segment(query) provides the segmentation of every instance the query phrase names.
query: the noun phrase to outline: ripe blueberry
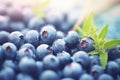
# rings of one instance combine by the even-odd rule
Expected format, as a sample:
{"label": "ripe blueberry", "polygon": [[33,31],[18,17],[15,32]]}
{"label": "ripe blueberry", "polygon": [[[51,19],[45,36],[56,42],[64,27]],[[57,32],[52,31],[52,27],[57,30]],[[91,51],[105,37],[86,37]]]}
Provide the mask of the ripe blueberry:
{"label": "ripe blueberry", "polygon": [[43,58],[47,55],[54,53],[53,52],[50,47],[50,46],[46,44],[42,44],[38,46],[36,50],[36,56],[39,60],[43,60]]}
{"label": "ripe blueberry", "polygon": [[118,58],[120,58],[120,45],[119,45],[114,48],[108,51],[108,60],[111,61],[109,60],[114,60]]}
{"label": "ripe blueberry", "polygon": [[54,41],[56,38],[57,33],[55,28],[53,28],[55,27],[51,25],[47,25],[43,27],[40,32],[40,37],[42,41],[42,43],[48,44],[51,45]]}
{"label": "ripe blueberry", "polygon": [[27,48],[23,48],[19,49],[19,51],[17,53],[17,60],[19,61],[24,57],[35,58],[35,54],[33,53],[31,49]]}
{"label": "ripe blueberry", "polygon": [[34,30],[40,31],[43,26],[45,25],[45,21],[44,20],[39,18],[34,17],[29,21],[28,26],[28,28]]}
{"label": "ripe blueberry", "polygon": [[64,68],[64,66],[72,62],[71,55],[68,53],[64,51],[62,52],[61,52],[57,54],[57,58],[59,59],[60,63],[60,68]]}
{"label": "ripe blueberry", "polygon": [[[60,61],[59,60],[56,56],[52,55],[49,55],[45,56],[43,60],[43,64],[45,69],[58,70],[59,70],[60,65]],[[52,63],[52,64],[51,65],[51,63]]]}
{"label": "ripe blueberry", "polygon": [[52,45],[52,50],[53,50],[55,55],[60,52],[65,51],[66,51],[66,44],[64,40],[65,39],[57,39],[57,41],[56,39]]}
{"label": "ripe blueberry", "polygon": [[25,43],[24,35],[19,31],[15,31],[11,33],[10,32],[9,38],[10,42],[14,43],[18,48],[21,48],[19,47]]}
{"label": "ripe blueberry", "polygon": [[89,56],[86,52],[82,51],[79,51],[75,53],[72,58],[73,58],[73,62],[74,61],[81,64],[83,67],[84,68],[86,68],[89,64],[90,61]]}
{"label": "ripe blueberry", "polygon": [[59,78],[56,72],[55,72],[51,70],[47,70],[45,71],[40,75],[39,80],[59,80]]}
{"label": "ripe blueberry", "polygon": [[89,52],[93,50],[94,50],[94,46],[92,45],[94,45],[94,41],[90,38],[84,38],[82,39],[81,40],[79,45],[79,49],[83,51]]}
{"label": "ripe blueberry", "polygon": [[94,78],[89,74],[84,73],[84,74],[80,76],[79,80],[94,80]]}
{"label": "ripe blueberry", "polygon": [[5,58],[9,59],[13,59],[12,60],[16,58],[17,52],[17,47],[12,43],[8,42],[6,43],[5,43],[2,45],[3,51],[5,55]]}
{"label": "ripe blueberry", "polygon": [[34,30],[30,30],[30,32],[29,30],[25,36],[25,39],[27,43],[31,43],[32,44],[36,47],[39,45],[39,35],[38,31]]}
{"label": "ripe blueberry", "polygon": [[34,80],[31,76],[27,74],[19,73],[16,78],[16,80]]}
{"label": "ripe blueberry", "polygon": [[2,45],[4,43],[9,41],[9,38],[8,37],[10,33],[5,31],[0,31],[0,45]]}
{"label": "ripe blueberry", "polygon": [[106,73],[110,74],[114,79],[117,79],[119,74],[119,66],[116,62],[112,61],[109,61],[106,68]]}
{"label": "ripe blueberry", "polygon": [[73,62],[71,63],[66,65],[63,70],[63,73],[65,77],[70,77],[76,79],[78,79],[81,74],[82,76],[83,71],[82,66],[80,64]]}
{"label": "ripe blueberry", "polygon": [[94,65],[91,69],[90,73],[94,78],[95,80],[99,78],[98,77],[102,74],[103,74],[104,71],[103,70],[101,66],[99,65]]}
{"label": "ripe blueberry", "polygon": [[35,48],[32,44],[28,43],[26,43],[22,45],[21,48],[26,48],[32,50],[32,51],[35,55],[36,51]]}
{"label": "ripe blueberry", "polygon": [[18,66],[19,66],[20,71],[23,73],[28,74],[34,77],[38,77],[38,73],[37,66],[34,59],[26,57],[25,57],[21,59]]}
{"label": "ripe blueberry", "polygon": [[79,43],[79,36],[77,32],[73,31],[69,31],[67,36],[65,38],[66,46],[71,49],[76,48],[76,47]]}
{"label": "ripe blueberry", "polygon": [[113,77],[107,74],[103,74],[99,76],[98,80],[114,80]]}

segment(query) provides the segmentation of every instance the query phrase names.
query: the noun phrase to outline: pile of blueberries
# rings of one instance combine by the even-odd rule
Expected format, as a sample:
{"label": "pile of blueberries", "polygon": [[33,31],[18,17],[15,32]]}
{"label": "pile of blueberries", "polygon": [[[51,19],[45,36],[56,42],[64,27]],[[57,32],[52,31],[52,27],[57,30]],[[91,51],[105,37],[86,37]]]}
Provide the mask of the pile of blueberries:
{"label": "pile of blueberries", "polygon": [[108,62],[106,68],[107,69],[103,69],[100,63],[99,56],[97,55],[89,55],[89,52],[94,50],[94,42],[91,38],[87,37],[80,39],[80,34],[79,34],[75,31],[70,31],[75,22],[75,19],[70,18],[70,15],[66,13],[61,12],[47,11],[45,18],[41,18],[35,17],[29,5],[25,5],[23,4],[19,6],[14,5],[9,2],[5,2],[7,3],[2,3],[0,7],[0,80],[120,80],[120,47],[119,45],[116,47],[107,51],[108,53]]}

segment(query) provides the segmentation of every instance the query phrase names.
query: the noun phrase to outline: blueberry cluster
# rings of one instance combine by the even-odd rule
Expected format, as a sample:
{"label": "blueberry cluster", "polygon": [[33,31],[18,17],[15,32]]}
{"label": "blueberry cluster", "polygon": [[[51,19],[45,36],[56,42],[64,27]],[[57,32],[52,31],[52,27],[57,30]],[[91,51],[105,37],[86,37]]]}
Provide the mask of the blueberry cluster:
{"label": "blueberry cluster", "polygon": [[[75,21],[67,20],[71,18],[69,18],[68,14],[62,12],[57,14],[50,12],[46,14],[45,18],[38,18],[34,16],[32,11],[29,5],[27,6],[24,5],[17,7],[11,3],[7,2],[9,3],[4,3],[0,9],[0,80],[120,80],[120,47],[119,45],[116,47],[107,51],[108,53],[108,62],[106,68],[107,69],[103,69],[100,63],[99,56],[100,55],[93,55],[87,54],[90,52],[94,50],[95,50],[94,44],[94,40],[93,39],[89,37],[85,37],[81,39],[79,38],[80,34],[79,34],[75,31],[69,31],[72,27]],[[8,8],[7,10],[4,8]]]}

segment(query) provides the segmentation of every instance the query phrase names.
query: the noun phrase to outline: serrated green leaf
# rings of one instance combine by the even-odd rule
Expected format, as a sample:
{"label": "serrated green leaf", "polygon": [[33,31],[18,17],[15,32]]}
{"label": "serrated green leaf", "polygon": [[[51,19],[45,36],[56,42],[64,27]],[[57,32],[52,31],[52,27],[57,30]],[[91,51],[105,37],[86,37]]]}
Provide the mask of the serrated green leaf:
{"label": "serrated green leaf", "polygon": [[77,30],[80,34],[85,35],[84,31],[77,25],[76,26]]}
{"label": "serrated green leaf", "polygon": [[120,45],[120,40],[108,40],[110,41],[106,41],[103,48],[106,49],[110,49],[116,47],[119,43]]}
{"label": "serrated green leaf", "polygon": [[100,58],[99,56],[100,60],[100,62],[102,66],[103,69],[105,69],[107,64],[108,58],[108,54],[105,52],[99,54]]}
{"label": "serrated green leaf", "polygon": [[109,24],[105,25],[99,35],[99,38],[104,39],[107,34],[108,30],[108,25]]}
{"label": "serrated green leaf", "polygon": [[90,13],[86,20],[85,21],[83,25],[83,31],[86,32],[90,32],[88,31],[92,28],[89,27],[92,27],[93,23],[93,13]]}

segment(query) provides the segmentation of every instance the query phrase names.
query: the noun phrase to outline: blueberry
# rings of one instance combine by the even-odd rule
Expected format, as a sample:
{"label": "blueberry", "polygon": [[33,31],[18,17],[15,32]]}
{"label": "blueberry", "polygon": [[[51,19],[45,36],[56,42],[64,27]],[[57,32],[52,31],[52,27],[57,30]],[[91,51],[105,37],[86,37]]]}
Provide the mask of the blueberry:
{"label": "blueberry", "polygon": [[65,39],[57,39],[57,41],[56,39],[52,45],[52,49],[54,52],[54,54],[56,54],[63,51],[66,51],[66,44],[64,40]]}
{"label": "blueberry", "polygon": [[23,20],[26,25],[27,26],[30,22],[34,16],[34,14],[31,8],[27,7],[28,8],[24,8],[22,12],[23,16]]}
{"label": "blueberry", "polygon": [[94,78],[95,80],[99,78],[98,77],[102,74],[103,74],[104,71],[103,70],[101,66],[99,65],[94,65],[91,69],[90,73]]}
{"label": "blueberry", "polygon": [[48,12],[47,13],[45,16],[45,20],[48,24],[52,24],[53,25],[57,28],[59,29],[60,28],[62,23],[64,19],[64,18],[63,14],[62,16],[63,12],[59,10],[60,11],[56,10],[51,10]]}
{"label": "blueberry", "polygon": [[94,41],[90,38],[84,38],[82,39],[81,40],[79,45],[79,49],[83,51],[89,52],[94,50],[95,49],[94,46]]}
{"label": "blueberry", "polygon": [[41,75],[40,74],[39,80],[59,80],[59,78],[57,74],[58,73],[53,72],[55,71],[49,70],[44,71]]}
{"label": "blueberry", "polygon": [[67,36],[65,38],[66,46],[71,49],[76,48],[76,47],[79,43],[79,36],[77,32],[73,31],[69,31]]}
{"label": "blueberry", "polygon": [[36,51],[35,48],[32,44],[28,43],[26,43],[22,45],[21,48],[25,48],[30,49],[35,55]]}
{"label": "blueberry", "polygon": [[79,79],[80,80],[94,80],[94,79],[90,74],[86,74],[86,73],[82,75],[81,75]]}
{"label": "blueberry", "polygon": [[115,62],[113,61],[109,61],[106,68],[106,73],[110,74],[114,79],[118,79],[117,78],[119,74],[119,65]]}
{"label": "blueberry", "polygon": [[91,67],[95,65],[100,65],[99,56],[97,55],[91,55],[90,58],[90,67]]}
{"label": "blueberry", "polygon": [[5,43],[2,45],[3,51],[5,55],[5,58],[9,59],[13,59],[12,60],[16,58],[17,53],[17,49],[15,45],[12,43],[9,42]]}
{"label": "blueberry", "polygon": [[72,56],[73,60],[74,61],[81,64],[83,67],[84,68],[86,68],[89,64],[90,61],[89,56],[86,52],[82,51],[77,51],[79,52],[74,53],[73,58]]}
{"label": "blueberry", "polygon": [[[120,68],[120,58],[116,59],[115,58],[115,62],[118,64],[119,68]],[[119,76],[120,74],[120,69],[119,70]]]}
{"label": "blueberry", "polygon": [[60,80],[75,80],[75,79],[68,77],[70,78],[63,78]]}
{"label": "blueberry", "polygon": [[21,48],[19,47],[25,43],[24,35],[19,31],[15,31],[11,33],[10,32],[9,38],[10,42],[14,43],[18,48]]}
{"label": "blueberry", "polygon": [[5,68],[0,71],[0,80],[15,80],[15,75],[14,70],[8,67]]}
{"label": "blueberry", "polygon": [[16,78],[16,80],[34,80],[31,76],[27,74],[19,73]]}
{"label": "blueberry", "polygon": [[5,58],[3,57],[5,57],[2,46],[0,46],[0,66],[1,68],[1,64],[4,62]]}
{"label": "blueberry", "polygon": [[77,80],[78,79],[81,74],[82,76],[83,71],[82,66],[79,64],[74,62],[69,64],[68,64],[64,67],[63,72],[64,76],[67,77],[75,78]]}
{"label": "blueberry", "polygon": [[41,74],[43,71],[43,62],[41,61],[36,61],[37,69],[38,70],[38,74]]}
{"label": "blueberry", "polygon": [[27,57],[35,59],[33,58],[35,58],[35,54],[33,53],[31,49],[27,48],[23,48],[19,49],[19,51],[17,53],[17,60],[20,61],[23,57]]}
{"label": "blueberry", "polygon": [[114,80],[113,77],[107,74],[103,74],[97,79],[100,80]]}
{"label": "blueberry", "polygon": [[29,21],[28,26],[28,28],[31,29],[35,30],[40,31],[43,26],[45,25],[45,21],[43,19],[34,17]]}
{"label": "blueberry", "polygon": [[[55,72],[58,74],[59,78],[63,78],[64,77],[62,69],[60,69]],[[61,68],[61,65],[60,66]]]}
{"label": "blueberry", "polygon": [[114,60],[118,58],[120,58],[120,45],[119,45],[114,48],[108,51],[108,60],[111,61],[109,60]]}
{"label": "blueberry", "polygon": [[9,32],[8,28],[9,22],[9,21],[8,17],[2,16],[0,16],[0,30],[5,30]]}
{"label": "blueberry", "polygon": [[26,57],[24,57],[24,59],[23,57],[19,63],[19,68],[22,73],[28,74],[34,77],[38,77],[38,73],[37,66],[34,59]]}
{"label": "blueberry", "polygon": [[17,65],[11,60],[5,60],[3,64],[3,67],[5,68],[9,67],[8,68],[14,69],[12,70],[17,70]]}
{"label": "blueberry", "polygon": [[43,60],[43,58],[47,55],[54,53],[53,52],[50,47],[50,46],[46,44],[42,44],[38,46],[36,50],[36,56],[39,60]]}
{"label": "blueberry", "polygon": [[30,29],[26,28],[24,29],[20,32],[24,35],[26,35],[29,30]]}
{"label": "blueberry", "polygon": [[65,37],[65,34],[61,31],[57,31],[56,39],[61,39]]}
{"label": "blueberry", "polygon": [[9,38],[8,37],[10,33],[6,31],[0,31],[0,45],[2,45],[4,43],[9,41]]}
{"label": "blueberry", "polygon": [[40,35],[42,42],[43,43],[51,45],[54,41],[56,38],[57,33],[56,30],[53,25],[47,25],[43,27],[40,32]]}
{"label": "blueberry", "polygon": [[16,31],[20,31],[24,29],[25,27],[24,23],[22,22],[10,22],[9,24],[10,32]]}
{"label": "blueberry", "polygon": [[32,44],[36,47],[39,45],[39,35],[38,31],[34,30],[30,30],[30,32],[29,30],[25,36],[25,39],[27,43],[31,43]]}
{"label": "blueberry", "polygon": [[70,23],[67,21],[65,23],[64,21],[61,25],[60,29],[58,29],[65,33],[69,32],[70,30],[74,25]]}
{"label": "blueberry", "polygon": [[66,65],[72,62],[71,55],[68,53],[64,51],[62,52],[57,54],[57,58],[59,59],[60,63],[60,68],[62,68]]}
{"label": "blueberry", "polygon": [[[52,55],[48,55],[46,56],[45,56],[43,60],[43,64],[45,69],[58,70],[59,70],[60,63],[58,58],[56,56]],[[52,63],[52,64],[51,65],[51,63]]]}

